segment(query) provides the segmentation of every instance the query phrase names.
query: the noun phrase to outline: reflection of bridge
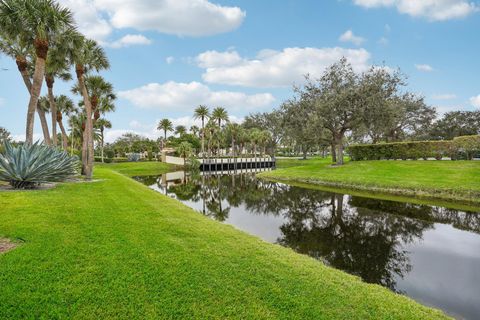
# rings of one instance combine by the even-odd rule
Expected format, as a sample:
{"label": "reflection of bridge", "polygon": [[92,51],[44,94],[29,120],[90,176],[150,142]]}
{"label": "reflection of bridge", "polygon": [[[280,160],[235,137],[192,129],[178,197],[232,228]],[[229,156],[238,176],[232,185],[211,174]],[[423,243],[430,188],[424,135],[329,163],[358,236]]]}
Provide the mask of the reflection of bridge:
{"label": "reflection of bridge", "polygon": [[200,171],[234,171],[238,170],[259,169],[275,168],[275,159],[268,157],[255,157],[251,158],[213,158],[199,159],[200,163]]}

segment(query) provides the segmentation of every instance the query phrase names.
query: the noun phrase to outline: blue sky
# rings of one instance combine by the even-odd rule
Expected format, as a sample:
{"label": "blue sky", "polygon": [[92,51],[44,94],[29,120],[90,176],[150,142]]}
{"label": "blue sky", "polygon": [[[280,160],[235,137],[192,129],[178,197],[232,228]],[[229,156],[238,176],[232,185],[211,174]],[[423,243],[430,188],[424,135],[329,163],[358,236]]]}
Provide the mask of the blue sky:
{"label": "blue sky", "polygon": [[[225,106],[236,122],[250,112],[271,110],[292,95],[291,84],[302,84],[302,74],[320,75],[325,66],[344,56],[350,59],[356,70],[361,71],[373,64],[383,64],[392,68],[400,68],[408,77],[409,89],[425,96],[429,104],[438,107],[440,112],[452,110],[472,110],[480,108],[480,88],[477,75],[480,69],[478,31],[480,27],[480,4],[463,0],[345,0],[341,1],[291,0],[222,0],[60,0],[62,4],[71,8],[79,25],[80,30],[99,41],[105,48],[111,63],[111,70],[102,73],[114,86],[119,97],[116,112],[107,116],[114,126],[107,134],[107,140],[111,141],[126,131],[133,131],[152,138],[156,137],[155,124],[159,119],[166,117],[173,119],[175,124],[193,125],[191,117],[195,105]],[[0,72],[0,124],[21,140],[24,131],[26,108],[28,96],[14,63],[9,57],[0,56],[0,67],[8,69]],[[56,94],[69,93],[71,83],[58,83]],[[37,118],[35,134],[40,137],[39,122]]]}

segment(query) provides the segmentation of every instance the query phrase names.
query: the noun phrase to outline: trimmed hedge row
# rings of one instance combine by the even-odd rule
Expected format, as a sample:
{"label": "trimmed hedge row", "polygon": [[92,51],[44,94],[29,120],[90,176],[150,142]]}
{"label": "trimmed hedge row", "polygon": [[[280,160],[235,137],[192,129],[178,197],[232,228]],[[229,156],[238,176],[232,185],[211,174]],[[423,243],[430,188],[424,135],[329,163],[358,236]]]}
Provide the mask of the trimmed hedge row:
{"label": "trimmed hedge row", "polygon": [[453,160],[464,158],[471,160],[476,153],[480,152],[480,135],[474,136],[464,136],[458,137],[453,140],[439,141],[416,141],[392,143],[387,143],[363,145],[355,145],[348,147],[348,150],[351,160],[355,161],[370,160],[381,160],[400,159],[404,160],[411,159],[415,160],[433,158],[439,160],[445,157],[449,157]]}

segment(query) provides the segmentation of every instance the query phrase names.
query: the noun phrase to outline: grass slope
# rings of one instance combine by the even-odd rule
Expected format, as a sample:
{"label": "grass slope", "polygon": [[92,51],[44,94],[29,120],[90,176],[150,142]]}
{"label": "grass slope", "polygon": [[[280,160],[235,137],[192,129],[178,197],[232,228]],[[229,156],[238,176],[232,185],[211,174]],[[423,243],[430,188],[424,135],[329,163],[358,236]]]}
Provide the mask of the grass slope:
{"label": "grass slope", "polygon": [[[444,315],[379,286],[365,284],[355,277],[328,267],[309,257],[297,254],[291,250],[264,242],[226,225],[210,220],[172,199],[161,195],[103,165],[95,170],[98,182],[66,184],[50,190],[26,192],[7,192],[0,195],[0,236],[24,242],[14,250],[0,256],[0,319],[38,318],[99,319],[113,318],[130,319],[160,318],[165,319],[227,319],[444,319]],[[134,173],[151,172],[149,167]]]}
{"label": "grass slope", "polygon": [[109,168],[125,175],[130,176],[153,175],[161,174],[167,172],[174,170],[176,167],[175,165],[154,161],[145,162],[127,162],[119,163],[101,164],[97,164],[96,167],[103,168]]}
{"label": "grass slope", "polygon": [[480,204],[480,161],[368,161],[348,162],[343,166],[331,166],[330,159],[291,160],[278,160],[278,170],[262,173],[260,177],[270,179],[336,187],[347,189],[360,190],[408,196],[416,196],[425,198],[440,199],[451,201],[458,201],[468,203]]}

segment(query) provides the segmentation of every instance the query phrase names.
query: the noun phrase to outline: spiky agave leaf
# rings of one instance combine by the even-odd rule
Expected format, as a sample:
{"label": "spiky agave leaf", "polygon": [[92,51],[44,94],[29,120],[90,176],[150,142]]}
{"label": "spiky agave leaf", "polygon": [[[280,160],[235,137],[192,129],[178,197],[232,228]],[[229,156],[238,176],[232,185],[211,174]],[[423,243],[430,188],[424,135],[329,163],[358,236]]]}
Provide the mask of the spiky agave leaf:
{"label": "spiky agave leaf", "polygon": [[42,183],[49,182],[58,182],[63,181],[77,174],[78,161],[77,157],[72,157],[65,152],[52,147],[40,144],[37,142],[33,144],[25,144],[15,147],[8,142],[4,142],[4,152],[0,156],[0,180],[9,182],[14,188],[23,189],[29,189],[34,188]]}

